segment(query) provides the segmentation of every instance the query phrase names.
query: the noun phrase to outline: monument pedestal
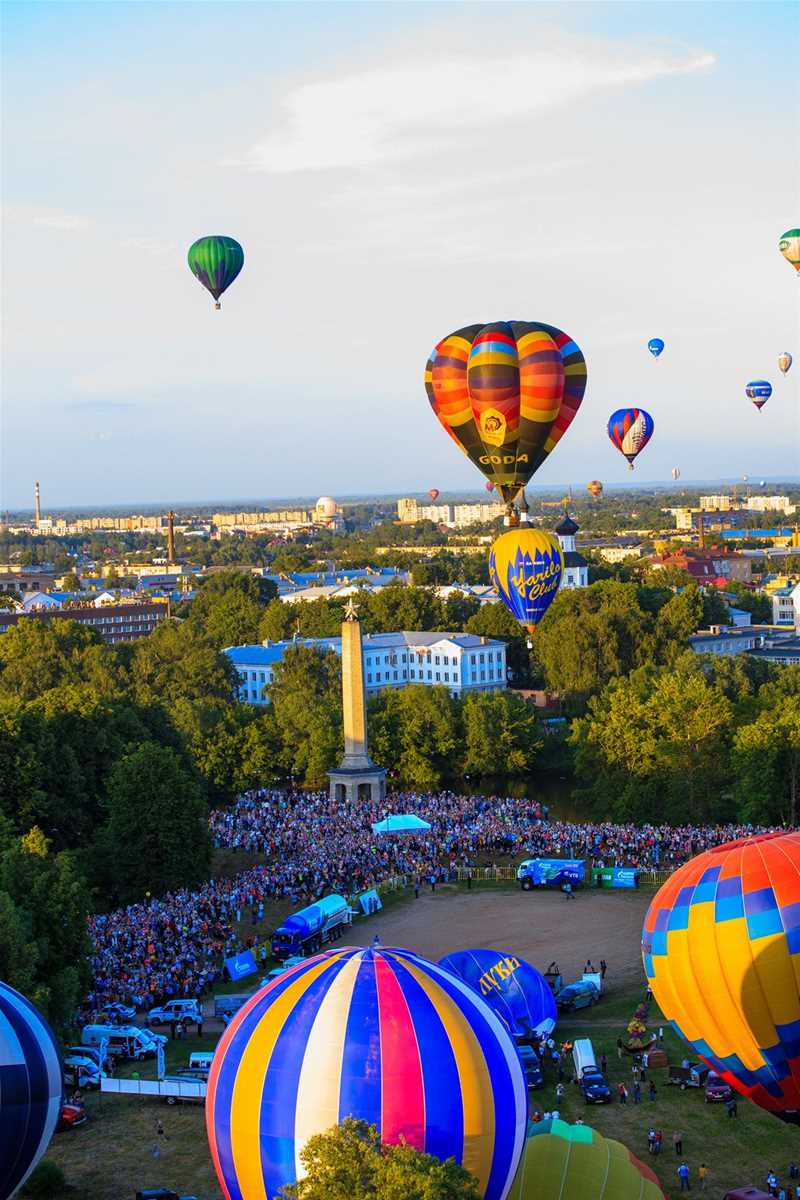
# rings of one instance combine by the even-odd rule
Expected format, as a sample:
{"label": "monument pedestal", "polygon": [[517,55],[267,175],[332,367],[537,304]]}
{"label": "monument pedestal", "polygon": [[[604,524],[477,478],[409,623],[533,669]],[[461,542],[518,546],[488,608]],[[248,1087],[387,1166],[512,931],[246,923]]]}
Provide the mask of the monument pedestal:
{"label": "monument pedestal", "polygon": [[372,764],[368,767],[349,769],[344,766],[329,772],[331,799],[340,802],[352,802],[381,803],[385,798],[385,789],[386,771]]}

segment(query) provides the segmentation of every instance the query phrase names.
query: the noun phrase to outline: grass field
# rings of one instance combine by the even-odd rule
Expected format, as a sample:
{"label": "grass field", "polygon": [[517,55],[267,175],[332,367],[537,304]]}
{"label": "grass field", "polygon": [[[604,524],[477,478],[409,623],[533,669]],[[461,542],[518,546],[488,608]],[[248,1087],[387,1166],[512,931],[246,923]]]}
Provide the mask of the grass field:
{"label": "grass field", "polygon": [[[542,967],[557,956],[567,979],[575,977],[587,956],[606,957],[610,964],[607,992],[597,1006],[560,1021],[556,1034],[562,1038],[591,1037],[598,1057],[605,1049],[612,1089],[622,1079],[631,1087],[631,1060],[617,1060],[616,1043],[644,989],[637,936],[648,895],[593,894],[566,905],[558,895],[532,895],[508,888],[464,889],[446,888],[424,893],[418,901],[395,898],[378,917],[355,924],[349,942],[366,945],[377,931],[383,943],[411,946],[431,958],[470,944],[508,948]],[[684,1153],[692,1171],[692,1191],[698,1191],[697,1167],[704,1161],[709,1169],[708,1197],[721,1200],[727,1190],[744,1185],[762,1186],[770,1168],[785,1182],[792,1157],[800,1158],[800,1133],[741,1099],[736,1120],[730,1120],[723,1105],[705,1105],[702,1091],[668,1086],[664,1070],[652,1073],[659,1091],[655,1104],[644,1098],[641,1105],[585,1106],[576,1086],[569,1086],[560,1112],[569,1121],[579,1116],[604,1134],[621,1140],[656,1171],[670,1200],[680,1194],[671,1134],[682,1132]],[[169,1107],[158,1101],[134,1098],[89,1096],[90,1123],[77,1131],[57,1135],[48,1154],[62,1166],[72,1187],[71,1200],[131,1200],[138,1187],[165,1186],[203,1200],[222,1200],[207,1150],[203,1109],[199,1106]],[[186,1062],[191,1051],[214,1047],[214,1036],[192,1037],[168,1044],[167,1069]],[[547,1066],[544,1089],[531,1093],[531,1103],[545,1110],[555,1107],[555,1076]],[[663,1153],[654,1159],[647,1154],[647,1131],[651,1123],[664,1132]],[[665,1046],[672,1062],[680,1061],[686,1051],[665,1025]],[[159,1117],[163,1120],[168,1140],[160,1142],[154,1128]],[[661,1024],[657,1011],[651,1010],[651,1028]],[[153,1072],[151,1063],[139,1068],[142,1078]],[[247,990],[241,983],[231,990]]]}

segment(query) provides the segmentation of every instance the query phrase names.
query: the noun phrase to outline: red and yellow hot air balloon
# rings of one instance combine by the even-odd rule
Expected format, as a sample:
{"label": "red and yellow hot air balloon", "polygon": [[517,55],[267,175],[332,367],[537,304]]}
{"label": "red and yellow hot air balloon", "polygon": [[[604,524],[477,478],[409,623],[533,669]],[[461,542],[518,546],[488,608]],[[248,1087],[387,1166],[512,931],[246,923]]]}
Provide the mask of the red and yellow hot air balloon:
{"label": "red and yellow hot air balloon", "polygon": [[425,384],[431,406],[444,430],[496,488],[509,507],[564,434],[578,411],[586,388],[587,374],[584,356],[570,336],[555,327],[538,322],[505,321],[484,325],[474,325],[457,330],[437,344],[426,365]]}

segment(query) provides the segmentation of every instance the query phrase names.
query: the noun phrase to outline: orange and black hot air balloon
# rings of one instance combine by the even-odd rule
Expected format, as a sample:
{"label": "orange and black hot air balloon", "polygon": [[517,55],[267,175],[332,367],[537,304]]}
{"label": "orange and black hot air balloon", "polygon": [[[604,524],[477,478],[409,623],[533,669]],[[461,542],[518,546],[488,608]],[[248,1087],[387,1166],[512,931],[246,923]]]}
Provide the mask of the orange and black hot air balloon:
{"label": "orange and black hot air balloon", "polygon": [[432,488],[428,490],[428,494],[432,501],[435,502],[440,493],[438,488]]}
{"label": "orange and black hot air balloon", "polygon": [[426,365],[425,383],[431,407],[443,428],[510,506],[556,445],[570,425],[582,401],[587,381],[586,361],[576,343],[567,334],[553,326],[537,322],[512,321],[469,326],[452,333],[437,344]]}

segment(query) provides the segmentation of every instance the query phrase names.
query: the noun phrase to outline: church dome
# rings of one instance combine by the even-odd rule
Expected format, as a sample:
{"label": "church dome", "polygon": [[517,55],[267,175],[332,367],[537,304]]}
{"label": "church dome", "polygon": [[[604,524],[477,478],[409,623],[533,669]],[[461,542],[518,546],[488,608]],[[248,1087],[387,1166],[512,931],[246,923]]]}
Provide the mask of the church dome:
{"label": "church dome", "polygon": [[574,520],[565,512],[564,518],[554,531],[559,536],[573,536],[580,528]]}

